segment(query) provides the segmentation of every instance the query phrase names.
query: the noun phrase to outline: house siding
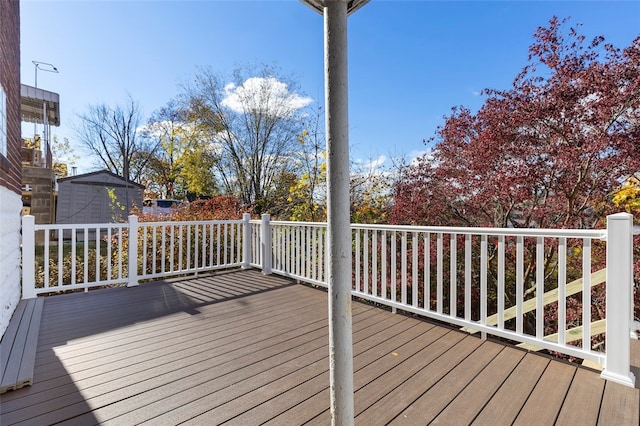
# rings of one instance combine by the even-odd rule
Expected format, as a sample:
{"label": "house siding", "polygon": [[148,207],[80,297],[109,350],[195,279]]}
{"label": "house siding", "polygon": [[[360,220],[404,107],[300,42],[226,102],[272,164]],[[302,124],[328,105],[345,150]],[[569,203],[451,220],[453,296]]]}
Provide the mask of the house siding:
{"label": "house siding", "polygon": [[22,201],[20,196],[6,188],[0,187],[0,222],[3,226],[0,226],[0,337],[4,334],[10,319],[21,297],[21,289],[20,282],[21,278],[20,259],[21,255],[20,248],[20,234]]}
{"label": "house siding", "polygon": [[0,155],[0,234],[0,337],[4,334],[10,319],[19,301],[21,292],[20,283],[20,213],[22,208],[21,193],[21,127],[20,104],[20,9],[19,0],[0,0],[0,85],[6,96],[7,156]]}

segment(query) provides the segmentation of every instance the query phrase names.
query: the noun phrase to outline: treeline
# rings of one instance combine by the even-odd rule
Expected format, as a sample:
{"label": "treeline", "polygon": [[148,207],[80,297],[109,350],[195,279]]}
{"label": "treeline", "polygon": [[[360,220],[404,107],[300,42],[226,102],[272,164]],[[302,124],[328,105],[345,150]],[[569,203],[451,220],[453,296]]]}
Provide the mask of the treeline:
{"label": "treeline", "polygon": [[[430,153],[410,162],[396,161],[385,169],[368,164],[352,170],[351,207],[353,222],[396,223],[467,226],[588,228],[602,225],[607,214],[624,209],[634,212],[639,209],[640,128],[640,37],[624,49],[616,48],[599,36],[590,41],[564,21],[553,18],[546,27],[539,28],[529,49],[529,61],[507,90],[485,89],[485,102],[476,113],[464,107],[455,107],[434,136],[426,142]],[[275,67],[240,67],[227,77],[204,68],[182,86],[179,95],[143,121],[139,104],[130,97],[123,106],[93,105],[79,119],[78,138],[96,157],[102,166],[130,180],[144,184],[150,197],[179,198],[207,198],[222,195],[235,197],[243,207],[256,214],[269,213],[276,219],[318,221],[326,219],[326,171],[323,109],[299,91],[298,84]]]}
{"label": "treeline", "polygon": [[[237,68],[231,76],[221,76],[209,69],[201,69],[193,79],[181,87],[181,93],[144,122],[139,105],[131,96],[124,105],[110,106],[103,104],[90,106],[80,117],[77,135],[82,145],[98,159],[98,165],[145,187],[149,198],[208,198],[220,195],[235,196],[243,206],[257,214],[267,212],[280,219],[321,220],[325,219],[324,190],[326,177],[323,111],[312,99],[301,94],[297,83],[272,66]],[[353,176],[354,202],[370,198],[368,194],[375,185],[366,183],[383,179],[361,169]],[[362,210],[355,203],[354,212]]]}
{"label": "treeline", "polygon": [[[433,150],[403,170],[393,187],[392,223],[478,227],[548,228],[590,229],[606,227],[606,215],[621,211],[634,212],[637,225],[640,220],[640,36],[629,47],[619,50],[600,37],[588,40],[574,28],[567,28],[566,22],[553,18],[547,27],[539,28],[529,49],[529,61],[508,90],[485,90],[486,101],[476,113],[464,107],[455,108],[433,139]],[[543,259],[538,258],[534,240],[524,247],[524,292],[527,297],[535,293],[535,271],[543,265],[552,282],[557,269],[558,247],[553,244],[545,245]],[[640,317],[640,236],[635,236],[636,317]],[[592,291],[594,319],[604,315],[604,288],[600,286]],[[582,253],[573,251],[568,256],[568,272],[581,277]],[[605,253],[602,246],[594,244],[592,256],[592,272],[605,267]],[[496,281],[497,274],[489,264],[489,281]],[[581,304],[570,312],[578,314]],[[490,247],[489,258],[493,260],[494,252]]]}

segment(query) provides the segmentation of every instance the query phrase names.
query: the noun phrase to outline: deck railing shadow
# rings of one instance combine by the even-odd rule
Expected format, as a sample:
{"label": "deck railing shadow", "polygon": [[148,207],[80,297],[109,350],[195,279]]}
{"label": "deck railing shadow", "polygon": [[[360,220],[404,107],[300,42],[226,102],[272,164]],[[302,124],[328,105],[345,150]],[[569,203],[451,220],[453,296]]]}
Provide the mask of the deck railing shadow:
{"label": "deck railing shadow", "polygon": [[[112,332],[140,322],[148,322],[180,313],[191,315],[198,315],[202,307],[231,301],[237,303],[240,310],[248,305],[252,296],[296,285],[292,282],[266,278],[258,271],[248,271],[237,269],[203,275],[147,282],[133,288],[123,287],[108,288],[47,297],[45,307],[59,312],[55,305],[59,303],[65,306],[65,314],[50,319],[60,331],[60,336],[64,336],[64,340],[56,340],[57,333],[47,333],[51,340],[39,343],[48,347],[63,345],[69,340],[85,338],[100,333]],[[81,310],[74,311],[74,306],[81,307],[85,317],[77,313]]]}

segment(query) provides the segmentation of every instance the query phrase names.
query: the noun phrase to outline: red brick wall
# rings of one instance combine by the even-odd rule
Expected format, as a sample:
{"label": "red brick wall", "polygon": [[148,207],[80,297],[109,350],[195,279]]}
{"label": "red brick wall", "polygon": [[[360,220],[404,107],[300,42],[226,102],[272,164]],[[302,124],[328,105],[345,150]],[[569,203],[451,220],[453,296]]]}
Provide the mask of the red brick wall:
{"label": "red brick wall", "polygon": [[0,185],[5,187],[21,195],[21,159],[20,155],[21,141],[20,87],[20,13],[19,0],[0,0],[0,84],[3,88],[7,97],[7,156],[0,155]]}

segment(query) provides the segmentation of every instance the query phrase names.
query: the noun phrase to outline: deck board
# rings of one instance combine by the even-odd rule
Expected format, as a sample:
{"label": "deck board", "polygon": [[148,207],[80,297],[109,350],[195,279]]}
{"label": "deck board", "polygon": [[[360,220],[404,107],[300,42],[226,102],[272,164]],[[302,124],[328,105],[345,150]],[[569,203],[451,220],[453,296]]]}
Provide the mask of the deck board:
{"label": "deck board", "polygon": [[499,345],[487,342],[459,363],[452,370],[433,386],[427,390],[394,418],[391,424],[414,424],[426,421],[430,422],[446,407],[448,403],[455,399],[462,390],[487,367],[490,362],[499,355],[504,348]]}
{"label": "deck board", "polygon": [[[286,374],[288,379],[292,379],[297,371],[308,366],[316,366],[316,363],[325,359],[327,353],[326,344],[328,337],[326,333],[326,321],[324,321],[321,331],[313,340],[298,347],[298,353],[292,352],[290,340],[282,343],[282,351],[265,360],[265,353],[250,354],[247,358],[254,362],[247,368],[242,370],[242,363],[236,362],[235,367],[239,369],[219,379],[214,379],[200,385],[202,389],[188,388],[182,390],[171,399],[180,398],[187,403],[178,405],[178,401],[159,401],[154,405],[136,409],[143,418],[148,410],[154,411],[159,416],[150,422],[157,424],[173,424],[177,422],[186,420],[195,415],[201,415],[215,408],[218,418],[223,418],[225,413],[233,410],[230,404],[234,398],[246,397],[247,393],[253,389],[261,389],[278,380],[282,376]],[[375,316],[371,316],[372,310],[368,310],[359,319],[359,315],[354,315],[354,326],[362,327],[364,331],[360,333],[356,332],[356,336],[373,331],[367,329],[379,320]],[[200,391],[204,394],[203,399],[194,404],[189,404],[190,394]],[[127,423],[132,416],[117,418],[118,421]]]}
{"label": "deck board", "polygon": [[[230,424],[242,425],[251,424],[261,424],[273,419],[279,415],[288,412],[295,406],[306,400],[309,395],[316,395],[328,388],[327,374],[321,374],[293,388],[283,390],[279,395],[268,401],[256,406],[234,418]],[[410,341],[422,333],[424,329],[416,326],[408,328],[406,322],[411,319],[400,317],[398,322],[392,326],[380,331],[366,339],[354,343],[354,371],[357,372],[378,360],[382,357],[391,355],[398,345]],[[325,408],[327,399],[318,399],[319,403]],[[304,421],[309,420],[309,413],[307,410],[305,417]]]}
{"label": "deck board", "polygon": [[[577,369],[576,367],[566,364],[558,362],[551,362],[547,366],[535,388],[529,396],[521,411],[516,419],[515,424],[520,425],[529,425],[533,423],[548,424],[552,424],[556,421],[559,411],[562,406]],[[540,411],[540,407],[546,408]]]}
{"label": "deck board", "polygon": [[[585,369],[577,369],[570,388],[560,412],[557,420],[559,424],[588,424],[598,417],[602,399],[605,382],[596,375]],[[575,409],[575,407],[580,407],[580,409]]]}
{"label": "deck board", "polygon": [[491,397],[500,387],[525,355],[525,352],[517,349],[505,347],[481,373],[476,376],[462,392],[449,402],[447,406],[434,418],[434,423],[465,424],[470,424],[487,403]]}
{"label": "deck board", "polygon": [[32,384],[33,380],[39,333],[44,302],[44,298],[34,298],[36,299],[21,300],[14,313],[0,343],[0,394],[11,390],[15,390]]}
{"label": "deck board", "polygon": [[[359,358],[356,354],[354,365],[355,410],[357,414],[366,402],[364,396],[374,399],[376,395],[372,392],[366,393],[360,390],[376,380],[385,373],[389,379],[401,377],[397,370],[396,374],[390,372],[394,367],[399,366],[409,358],[424,349],[426,345],[447,333],[447,329],[440,327],[436,327],[424,322],[418,322],[415,326],[391,340],[386,341],[387,345],[379,348],[380,357],[372,362],[359,368]],[[328,410],[329,402],[329,389],[327,381],[321,391],[317,393],[307,392],[302,402],[274,418],[265,423],[275,425],[290,424],[300,424],[310,421],[330,421],[330,414]],[[389,352],[384,353],[388,348]]]}
{"label": "deck board", "polygon": [[[254,270],[235,270],[202,276],[147,283],[135,288],[112,288],[45,298],[34,368],[34,385],[1,395],[1,425],[20,423],[81,425],[92,424],[222,424],[331,424],[329,396],[327,292],[274,276],[265,276]],[[639,391],[601,380],[597,372],[467,334],[452,328],[353,302],[354,395],[356,424],[424,424],[430,421],[446,424],[507,424],[535,419],[537,424],[551,424],[556,419],[565,423],[638,424]],[[599,406],[599,410],[583,410],[581,405]]]}
{"label": "deck board", "polygon": [[521,361],[501,387],[493,395],[487,404],[474,420],[473,424],[491,424],[500,421],[510,424],[515,420],[522,407],[526,402],[549,362],[548,359],[532,354],[527,354]]}
{"label": "deck board", "polygon": [[[406,409],[418,399],[425,390],[431,387],[457,366],[471,354],[482,345],[482,340],[472,336],[467,336],[449,348],[446,352],[431,362],[425,362],[420,370],[410,376],[399,386],[394,389],[355,417],[359,424],[386,424],[392,421],[398,414]],[[385,382],[380,382],[377,386],[385,387]],[[420,359],[413,362],[420,363]]]}
{"label": "deck board", "polygon": [[640,424],[640,410],[637,405],[638,390],[605,381],[605,389],[598,419],[598,424],[615,426],[620,425],[636,425]]}
{"label": "deck board", "polygon": [[17,375],[23,351],[24,344],[19,348],[21,339],[27,339],[23,331],[21,332],[24,317],[30,317],[30,313],[33,309],[33,305],[25,301],[21,301],[16,308],[0,344],[0,393],[20,388],[17,384]]}

